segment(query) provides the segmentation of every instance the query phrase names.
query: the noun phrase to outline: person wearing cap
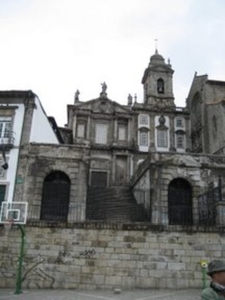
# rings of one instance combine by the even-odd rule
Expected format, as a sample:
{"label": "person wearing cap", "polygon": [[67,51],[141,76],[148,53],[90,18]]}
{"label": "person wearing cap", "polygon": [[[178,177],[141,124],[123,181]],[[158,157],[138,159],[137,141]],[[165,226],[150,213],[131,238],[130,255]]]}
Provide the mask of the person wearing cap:
{"label": "person wearing cap", "polygon": [[209,287],[203,290],[201,297],[202,300],[225,300],[225,261],[219,260],[212,260],[208,265],[208,270],[207,274],[211,277],[211,282]]}

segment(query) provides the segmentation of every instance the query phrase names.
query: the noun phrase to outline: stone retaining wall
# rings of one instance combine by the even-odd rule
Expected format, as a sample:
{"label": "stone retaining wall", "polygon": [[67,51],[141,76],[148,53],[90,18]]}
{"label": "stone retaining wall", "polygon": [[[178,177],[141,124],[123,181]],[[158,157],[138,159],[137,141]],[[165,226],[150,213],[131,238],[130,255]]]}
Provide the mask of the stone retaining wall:
{"label": "stone retaining wall", "polygon": [[[34,227],[26,225],[26,241],[23,276],[23,288],[70,288],[93,289],[105,289],[120,288],[124,289],[143,288],[202,288],[202,276],[199,261],[203,259],[222,258],[225,254],[225,240],[223,234],[211,232],[173,232],[147,228],[143,226],[143,230],[134,230],[128,226],[127,230],[119,229],[112,225],[105,229],[97,229],[97,226],[93,225],[94,229],[80,228],[62,228]],[[20,231],[15,225],[7,237],[4,233],[4,228],[0,227],[0,287],[5,288],[15,287],[16,265],[20,248]]]}

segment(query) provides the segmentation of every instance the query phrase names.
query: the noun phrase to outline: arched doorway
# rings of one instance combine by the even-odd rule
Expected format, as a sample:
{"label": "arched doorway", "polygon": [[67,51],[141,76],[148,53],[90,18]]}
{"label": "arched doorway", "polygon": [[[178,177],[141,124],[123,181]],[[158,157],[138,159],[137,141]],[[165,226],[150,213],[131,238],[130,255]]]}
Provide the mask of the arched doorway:
{"label": "arched doorway", "polygon": [[168,190],[168,210],[169,224],[172,225],[188,225],[192,224],[192,197],[191,186],[187,180],[181,178],[177,178],[173,180],[169,183]]}
{"label": "arched doorway", "polygon": [[60,171],[56,171],[51,173],[45,178],[43,186],[42,200],[41,213],[41,220],[56,221],[66,221],[67,219],[69,203],[70,187],[70,180],[68,176],[64,173]]}

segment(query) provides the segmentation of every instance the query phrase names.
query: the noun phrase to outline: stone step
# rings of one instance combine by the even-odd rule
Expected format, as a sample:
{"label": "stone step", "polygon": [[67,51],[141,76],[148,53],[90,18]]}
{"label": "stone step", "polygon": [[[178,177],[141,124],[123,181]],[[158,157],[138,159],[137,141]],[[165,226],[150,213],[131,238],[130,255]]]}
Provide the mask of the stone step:
{"label": "stone step", "polygon": [[136,221],[146,221],[146,217],[143,208],[137,204],[130,189],[126,187],[111,187],[107,188],[89,187],[87,193],[87,219],[94,220],[117,221],[125,222]]}

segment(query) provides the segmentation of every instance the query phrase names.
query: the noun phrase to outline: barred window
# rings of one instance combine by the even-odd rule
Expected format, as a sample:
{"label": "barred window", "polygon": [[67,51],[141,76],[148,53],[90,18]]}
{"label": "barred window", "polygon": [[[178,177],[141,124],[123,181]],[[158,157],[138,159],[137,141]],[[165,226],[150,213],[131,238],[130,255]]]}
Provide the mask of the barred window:
{"label": "barred window", "polygon": [[69,206],[70,186],[70,180],[68,176],[64,173],[60,171],[55,171],[48,174],[43,183],[42,201],[41,210],[41,220],[56,221],[66,221],[68,213]]}

